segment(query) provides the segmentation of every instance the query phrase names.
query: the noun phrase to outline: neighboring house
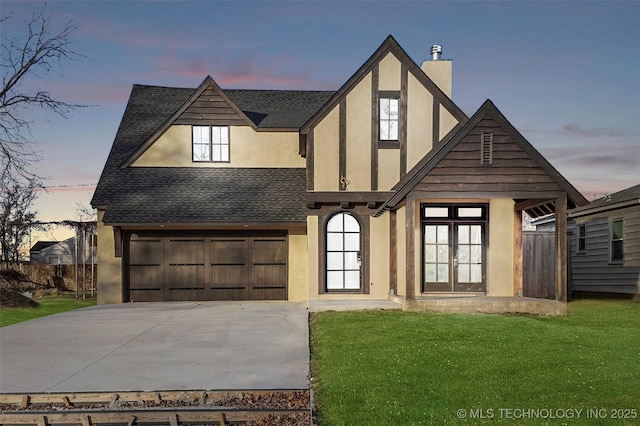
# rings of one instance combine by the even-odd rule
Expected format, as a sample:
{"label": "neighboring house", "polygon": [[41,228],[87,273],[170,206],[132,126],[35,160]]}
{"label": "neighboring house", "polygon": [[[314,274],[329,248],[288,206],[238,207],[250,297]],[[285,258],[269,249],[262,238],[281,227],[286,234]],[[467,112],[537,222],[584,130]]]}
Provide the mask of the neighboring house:
{"label": "neighboring house", "polygon": [[469,119],[451,99],[451,62],[435,57],[418,66],[390,36],[337,92],[223,89],[209,76],[195,89],[135,85],[91,204],[98,209],[99,304],[130,301],[282,299],[296,301],[397,299],[411,302],[432,294],[461,294],[514,297],[522,287],[521,212],[525,211],[534,218],[555,211],[559,216],[557,286],[556,299],[566,299],[566,210],[587,204],[583,196],[551,166],[488,100]]}
{"label": "neighboring house", "polygon": [[70,265],[74,264],[75,254],[75,239],[73,237],[60,242],[54,241],[37,241],[30,250],[30,263],[43,263],[55,265]]}
{"label": "neighboring house", "polygon": [[587,206],[570,210],[568,228],[572,235],[570,265],[573,291],[580,293],[611,293],[640,294],[640,184],[593,201]]}

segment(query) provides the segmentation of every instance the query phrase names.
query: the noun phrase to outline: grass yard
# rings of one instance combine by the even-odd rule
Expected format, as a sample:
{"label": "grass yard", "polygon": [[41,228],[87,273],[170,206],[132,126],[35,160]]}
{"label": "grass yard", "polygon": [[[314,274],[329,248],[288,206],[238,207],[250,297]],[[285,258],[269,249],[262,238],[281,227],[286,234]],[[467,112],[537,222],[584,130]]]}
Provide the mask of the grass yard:
{"label": "grass yard", "polygon": [[79,299],[75,299],[75,293],[66,293],[56,296],[45,296],[38,300],[39,307],[9,308],[3,307],[0,311],[0,327],[2,327],[21,322],[41,317],[76,309],[96,305],[96,298]]}
{"label": "grass yard", "polygon": [[313,315],[311,321],[312,370],[315,381],[315,396],[320,425],[390,425],[439,424],[590,424],[640,424],[640,302],[600,300],[583,300],[570,303],[568,317],[548,317],[505,315],[417,313],[390,311],[348,312],[326,312]]}

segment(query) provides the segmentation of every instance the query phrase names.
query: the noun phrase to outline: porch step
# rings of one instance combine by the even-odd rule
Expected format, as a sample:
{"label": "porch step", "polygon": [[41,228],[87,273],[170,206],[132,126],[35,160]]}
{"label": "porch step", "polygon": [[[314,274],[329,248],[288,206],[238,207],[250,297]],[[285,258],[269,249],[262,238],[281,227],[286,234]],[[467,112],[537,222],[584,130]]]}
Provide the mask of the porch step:
{"label": "porch step", "polygon": [[452,313],[456,312],[467,313],[510,313],[544,315],[550,315],[554,316],[567,314],[567,307],[566,303],[553,300],[522,297],[494,297],[480,296],[458,297],[447,297],[435,296],[433,297],[424,297],[414,300],[407,300],[405,304],[405,310],[412,311],[424,311],[445,312]]}
{"label": "porch step", "polygon": [[402,310],[403,306],[402,303],[400,303],[386,299],[375,299],[373,300],[313,300],[309,301],[309,312],[338,311],[379,310]]}

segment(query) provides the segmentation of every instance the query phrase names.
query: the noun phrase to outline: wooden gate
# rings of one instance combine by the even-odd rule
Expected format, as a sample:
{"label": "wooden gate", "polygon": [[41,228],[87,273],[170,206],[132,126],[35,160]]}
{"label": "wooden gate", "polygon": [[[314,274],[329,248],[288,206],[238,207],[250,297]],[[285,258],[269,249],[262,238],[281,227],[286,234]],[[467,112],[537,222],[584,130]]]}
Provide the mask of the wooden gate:
{"label": "wooden gate", "polygon": [[522,242],[523,264],[523,296],[528,297],[555,299],[555,280],[556,266],[555,243],[555,232],[547,232],[533,231],[531,232],[523,232]]}

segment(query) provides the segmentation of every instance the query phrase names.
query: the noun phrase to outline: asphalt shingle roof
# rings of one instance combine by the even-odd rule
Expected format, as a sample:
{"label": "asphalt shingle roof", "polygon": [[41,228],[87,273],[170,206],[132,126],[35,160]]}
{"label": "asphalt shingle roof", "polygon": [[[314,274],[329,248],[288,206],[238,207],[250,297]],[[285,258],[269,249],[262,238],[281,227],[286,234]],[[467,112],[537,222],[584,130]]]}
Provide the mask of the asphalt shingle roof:
{"label": "asphalt shingle roof", "polygon": [[576,208],[570,211],[570,215],[576,215],[581,213],[585,214],[592,210],[604,208],[611,206],[618,206],[622,203],[625,204],[629,202],[640,200],[640,184],[622,190],[612,194],[606,195],[593,201],[589,204],[585,206]]}
{"label": "asphalt shingle roof", "polygon": [[[280,222],[306,220],[306,169],[296,168],[192,168],[140,167],[119,168],[159,128],[186,102],[196,89],[134,85],[119,128],[92,200],[93,207],[105,208],[104,223],[141,223]],[[225,94],[260,128],[299,128],[328,100],[334,92],[253,90],[224,90]]]}

